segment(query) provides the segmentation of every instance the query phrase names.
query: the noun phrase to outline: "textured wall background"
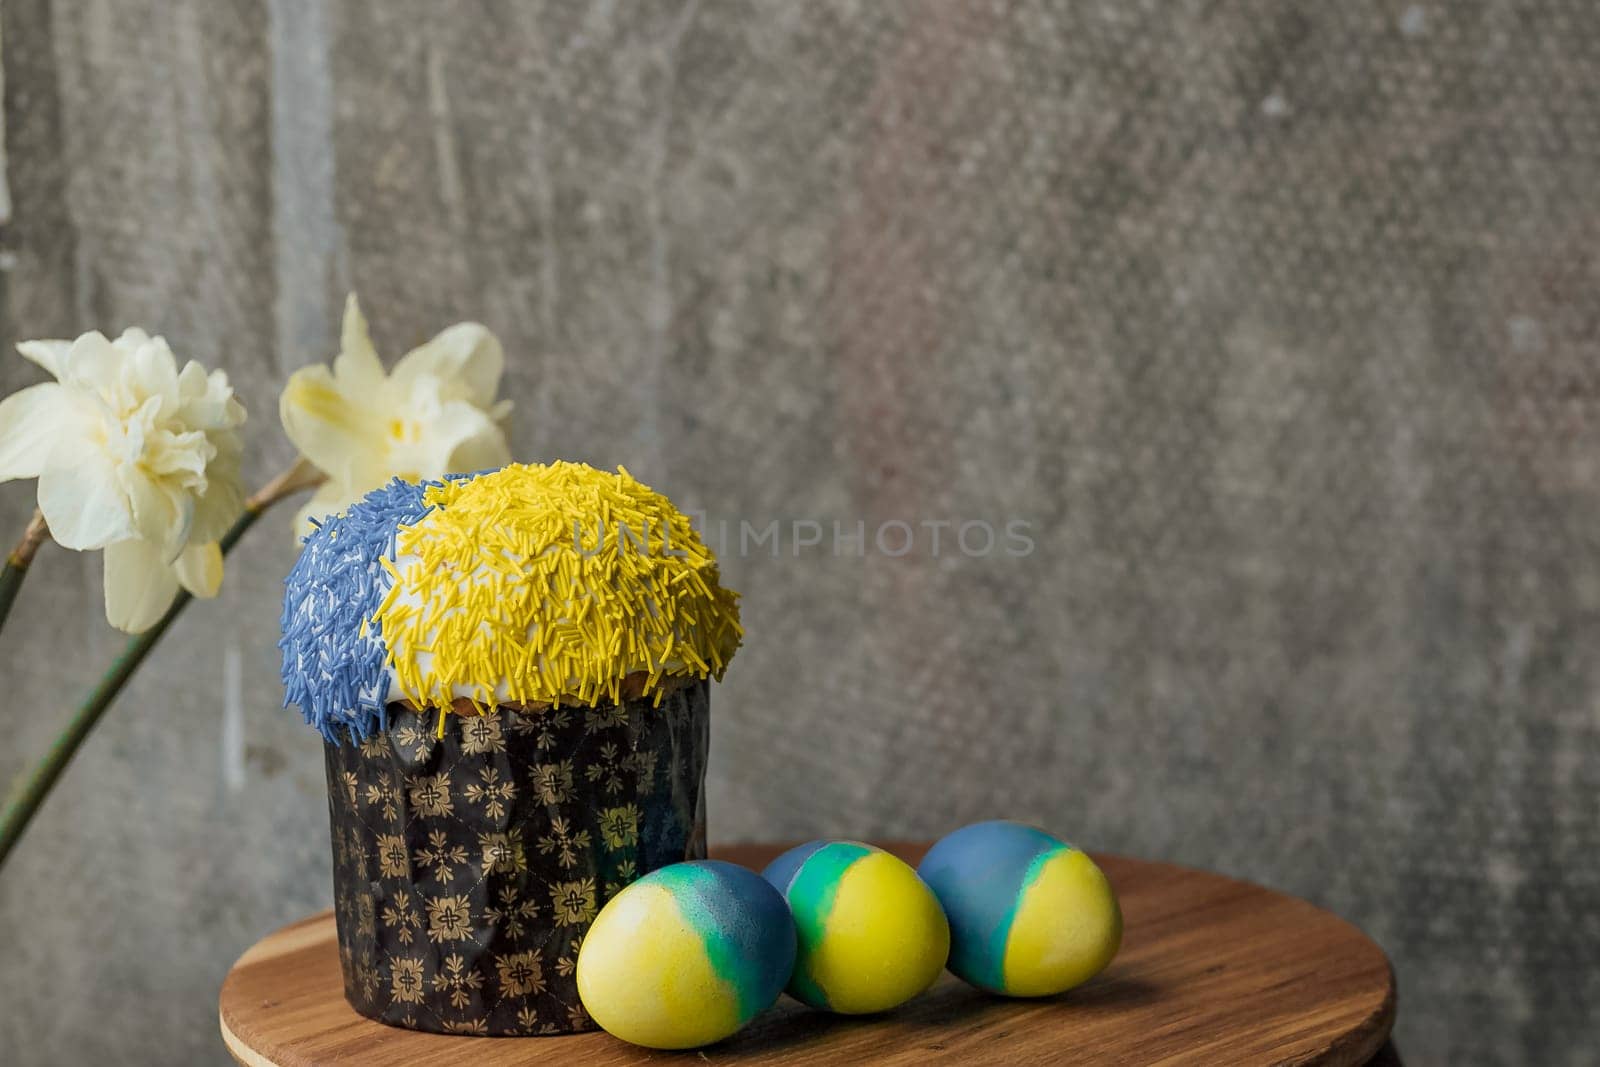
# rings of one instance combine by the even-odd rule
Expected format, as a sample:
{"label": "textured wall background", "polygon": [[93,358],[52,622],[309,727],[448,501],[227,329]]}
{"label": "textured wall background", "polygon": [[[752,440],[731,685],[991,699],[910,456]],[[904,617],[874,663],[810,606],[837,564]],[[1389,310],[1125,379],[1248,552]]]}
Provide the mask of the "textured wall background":
{"label": "textured wall background", "polygon": [[[6,144],[11,213],[0,236],[0,335],[6,341],[144,323],[185,353],[228,368],[249,406],[253,483],[290,459],[274,411],[287,372],[331,354],[343,292],[358,288],[389,359],[451,321],[478,317],[506,341],[518,455],[619,463],[685,502],[734,520],[1028,520],[1037,545],[1031,557],[932,555],[926,535],[905,558],[729,554],[724,573],[745,595],[750,642],[714,700],[713,836],[926,835],[996,812],[1046,821],[1092,846],[1221,869],[1306,895],[1358,921],[1392,952],[1402,985],[1400,1044],[1410,1064],[1591,1062],[1582,1027],[1600,994],[1599,724],[1600,548],[1600,8],[1587,1],[1005,3],[317,3],[298,0],[3,0]],[[193,607],[85,748],[0,880],[0,1045],[9,1063],[218,1062],[214,991],[231,960],[262,932],[329,902],[329,855],[318,737],[277,707],[276,592],[291,557],[286,512],[255,530],[233,562],[221,601]],[[52,738],[65,707],[119,644],[102,620],[97,559],[45,549],[0,647],[6,692],[0,774],[12,775]],[[0,488],[0,530],[21,531],[32,488]],[[37,381],[37,370],[7,354],[0,389]]]}

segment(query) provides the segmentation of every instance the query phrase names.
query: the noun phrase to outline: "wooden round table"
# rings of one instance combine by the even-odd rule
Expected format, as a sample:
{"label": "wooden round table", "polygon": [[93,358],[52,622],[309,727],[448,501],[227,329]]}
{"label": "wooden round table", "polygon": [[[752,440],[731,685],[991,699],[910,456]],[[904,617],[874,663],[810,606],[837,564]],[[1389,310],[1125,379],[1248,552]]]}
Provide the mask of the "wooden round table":
{"label": "wooden round table", "polygon": [[[1008,1000],[977,992],[946,973],[928,993],[883,1016],[850,1018],[814,1012],[786,997],[739,1034],[700,1052],[718,1062],[764,1064],[1084,1063],[1307,1064],[1350,1065],[1397,1061],[1385,1046],[1396,1009],[1391,965],[1379,947],[1346,921],[1304,901],[1216,874],[1113,856],[1096,856],[1118,892],[1126,921],[1122,950],[1104,975],[1072,992],[1043,1000]],[[583,1065],[654,1063],[670,1055],[629,1046],[602,1033],[530,1038],[468,1038],[414,1032],[378,1024],[355,1013],[344,1000],[332,912],[325,912],[274,932],[247,951],[228,973],[219,996],[221,1033],[232,1056],[250,1066],[476,1063],[480,1067],[554,1062]],[[746,846],[713,850],[715,856],[759,869],[784,846]],[[914,863],[927,844],[887,844],[887,848]]]}

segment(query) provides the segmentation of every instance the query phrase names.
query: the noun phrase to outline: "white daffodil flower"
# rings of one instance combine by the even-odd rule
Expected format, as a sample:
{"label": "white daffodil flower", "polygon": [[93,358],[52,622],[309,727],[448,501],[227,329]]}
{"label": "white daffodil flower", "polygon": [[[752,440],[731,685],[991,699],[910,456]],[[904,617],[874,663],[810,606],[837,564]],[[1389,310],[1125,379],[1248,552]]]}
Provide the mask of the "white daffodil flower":
{"label": "white daffodil flower", "polygon": [[223,371],[209,372],[192,360],[180,370],[166,340],[129,328],[114,341],[95,331],[71,341],[27,341],[17,349],[57,379],[22,390],[0,402],[0,480],[38,478],[38,505],[56,542],[73,550],[103,549],[107,619],[119,629],[137,633],[155,624],[182,586],[198,597],[215,596],[223,573],[218,541],[242,510],[238,429],[246,417]]}
{"label": "white daffodil flower", "polygon": [[503,348],[488,328],[476,323],[458,323],[402,357],[386,376],[355,296],[348,296],[343,322],[340,352],[330,367],[318,364],[294,372],[280,397],[280,416],[289,439],[328,478],[294,520],[297,537],[309,531],[311,521],[336,513],[396,476],[412,481],[506,465],[511,456],[500,422],[510,410],[510,402],[494,400],[504,366]]}

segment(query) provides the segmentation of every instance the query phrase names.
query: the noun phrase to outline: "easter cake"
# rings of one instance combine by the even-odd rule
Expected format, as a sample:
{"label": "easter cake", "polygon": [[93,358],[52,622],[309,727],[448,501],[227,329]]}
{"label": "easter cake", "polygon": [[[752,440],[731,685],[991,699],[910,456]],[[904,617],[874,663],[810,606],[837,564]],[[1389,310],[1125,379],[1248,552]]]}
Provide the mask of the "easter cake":
{"label": "easter cake", "polygon": [[577,949],[600,907],[637,878],[670,864],[704,857],[709,681],[719,679],[741,640],[736,595],[720,585],[716,561],[679,509],[623,470],[612,474],[574,463],[524,465],[418,485],[396,480],[311,532],[286,583],[281,646],[286,700],[323,733],[332,834],[337,927],[346,998],[364,1015],[398,1026],[448,1033],[541,1034],[590,1029],[575,983]]}

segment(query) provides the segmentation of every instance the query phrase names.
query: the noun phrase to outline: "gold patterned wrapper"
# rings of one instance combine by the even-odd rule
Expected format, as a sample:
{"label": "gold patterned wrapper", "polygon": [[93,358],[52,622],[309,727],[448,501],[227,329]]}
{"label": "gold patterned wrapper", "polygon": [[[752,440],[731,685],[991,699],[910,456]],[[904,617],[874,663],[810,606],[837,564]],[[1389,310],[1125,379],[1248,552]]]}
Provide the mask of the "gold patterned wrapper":
{"label": "gold patterned wrapper", "polygon": [[648,697],[592,707],[526,710],[501,707],[485,715],[448,715],[444,737],[437,736],[437,714],[390,706],[388,728],[359,743],[326,743],[337,926],[346,997],[359,1013],[385,1023],[424,1031],[486,1035],[560,1034],[594,1028],[580,1004],[574,975],[578,948],[599,907],[634,879],[664,865],[705,856],[705,799],[709,682],[699,681],[667,693],[655,707]]}

